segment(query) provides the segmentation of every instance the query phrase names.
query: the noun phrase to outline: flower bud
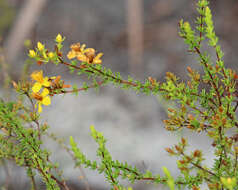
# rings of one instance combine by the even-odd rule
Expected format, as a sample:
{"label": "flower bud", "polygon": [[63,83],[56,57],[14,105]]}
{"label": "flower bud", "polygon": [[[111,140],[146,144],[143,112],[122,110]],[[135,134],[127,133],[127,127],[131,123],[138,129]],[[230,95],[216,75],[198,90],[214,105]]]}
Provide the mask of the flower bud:
{"label": "flower bud", "polygon": [[33,50],[29,50],[29,55],[28,53],[29,57],[33,58],[36,57],[36,52]]}
{"label": "flower bud", "polygon": [[58,43],[62,43],[63,42],[63,38],[62,38],[61,34],[58,34],[55,41]]}
{"label": "flower bud", "polygon": [[40,42],[38,42],[37,45],[39,51],[43,51],[44,49],[44,45]]}

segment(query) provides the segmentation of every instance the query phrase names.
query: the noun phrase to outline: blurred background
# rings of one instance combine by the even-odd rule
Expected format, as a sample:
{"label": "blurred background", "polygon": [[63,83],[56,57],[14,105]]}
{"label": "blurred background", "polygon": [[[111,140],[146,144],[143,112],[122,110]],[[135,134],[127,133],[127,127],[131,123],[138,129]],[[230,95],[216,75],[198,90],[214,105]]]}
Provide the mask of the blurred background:
{"label": "blurred background", "polygon": [[[1,97],[14,97],[14,90],[6,91],[5,81],[9,78],[16,81],[21,78],[23,68],[27,59],[28,49],[34,47],[39,40],[48,47],[53,48],[55,36],[59,33],[66,37],[64,48],[65,52],[69,51],[70,44],[77,42],[86,43],[88,47],[92,47],[99,51],[104,53],[103,60],[103,65],[111,69],[115,72],[119,71],[125,77],[130,75],[137,79],[142,80],[150,76],[162,82],[167,71],[173,72],[183,80],[186,80],[186,67],[199,68],[196,58],[188,53],[183,41],[178,35],[178,23],[181,18],[190,21],[194,21],[196,17],[195,1],[187,0],[122,0],[118,1],[104,0],[0,0],[0,80],[1,86],[0,91]],[[203,150],[207,158],[206,165],[212,165],[212,156],[211,142],[202,134],[191,134],[186,131],[176,134],[165,131],[162,120],[166,118],[166,108],[170,105],[158,97],[148,96],[130,91],[123,91],[112,86],[102,87],[98,93],[93,90],[80,93],[77,97],[73,95],[58,96],[53,98],[51,107],[45,107],[41,118],[41,122],[47,122],[51,127],[51,131],[68,142],[69,136],[73,136],[89,158],[96,159],[96,145],[90,136],[89,126],[94,125],[96,129],[102,132],[108,140],[107,145],[114,159],[125,161],[137,166],[141,171],[151,170],[154,174],[162,172],[162,166],[166,166],[174,176],[178,175],[175,159],[168,156],[164,148],[176,143],[182,135],[188,138],[192,149],[198,148]],[[220,43],[225,54],[224,58],[226,66],[237,70],[238,46],[238,2],[234,0],[210,0],[210,6],[214,15],[214,21],[216,32],[220,39]],[[72,159],[54,142],[50,140],[45,140],[46,146],[52,150],[52,160],[59,162],[69,185],[73,189],[109,189],[109,185],[105,181],[103,176],[86,169],[75,169]],[[0,169],[0,187],[7,187],[7,189],[29,189],[29,182],[23,169],[17,167],[12,163],[5,163]],[[49,75],[61,75],[67,84],[77,84],[83,82],[80,77],[69,74],[67,68],[48,64],[39,67],[35,64],[30,70],[42,70]],[[140,182],[133,185],[134,189],[166,189],[163,187]],[[39,186],[45,190],[44,184],[38,181]]]}

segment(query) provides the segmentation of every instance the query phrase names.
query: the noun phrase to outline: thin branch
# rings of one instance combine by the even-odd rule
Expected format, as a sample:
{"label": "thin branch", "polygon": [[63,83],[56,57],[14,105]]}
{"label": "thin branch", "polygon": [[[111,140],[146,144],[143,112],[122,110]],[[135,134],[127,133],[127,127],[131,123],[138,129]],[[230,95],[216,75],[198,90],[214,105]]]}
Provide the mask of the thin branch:
{"label": "thin branch", "polygon": [[237,169],[237,164],[238,158],[238,154],[236,152],[235,159],[234,169],[233,173],[235,174]]}
{"label": "thin branch", "polygon": [[33,190],[37,190],[37,188],[34,176],[33,175],[31,176],[32,188]]}
{"label": "thin branch", "polygon": [[104,81],[101,81],[97,82],[97,84],[94,84],[89,86],[76,89],[72,90],[62,90],[58,93],[59,92],[55,92],[54,94],[61,94],[72,93],[82,91],[84,91],[90,88],[94,88],[98,86],[100,86],[105,83]]}
{"label": "thin branch", "polygon": [[218,88],[215,83],[214,79],[212,75],[208,69],[208,66],[206,62],[202,57],[202,55],[198,47],[194,47],[196,52],[200,57],[202,60],[202,62],[207,69],[207,73],[208,71],[209,76],[211,79],[211,83],[217,94],[218,99],[219,103],[219,106],[221,106],[222,102],[221,104],[221,99],[220,94],[218,90]]}
{"label": "thin branch", "polygon": [[[203,27],[203,19],[204,17],[201,13],[200,16],[201,21],[200,25],[200,29],[204,28]],[[201,30],[199,36],[200,37],[199,42],[199,46],[201,44],[202,38],[202,34],[203,34]],[[202,7],[202,13],[204,11],[205,7]]]}
{"label": "thin branch", "polygon": [[[48,133],[46,133],[47,136],[59,144],[59,146],[65,150],[71,157],[76,163],[77,158],[76,160],[76,158],[72,152],[69,147],[68,147],[55,136]],[[80,166],[78,166],[82,175],[85,180],[84,180],[85,182],[86,190],[90,190],[91,188],[85,173],[82,167]]]}
{"label": "thin branch", "polygon": [[238,107],[238,102],[237,100],[236,105],[233,111],[236,112],[236,111]]}
{"label": "thin branch", "polygon": [[[199,169],[204,171],[205,172],[206,172],[215,177],[217,177],[216,174],[207,169],[196,163],[192,162],[190,162],[191,164]],[[181,152],[181,154],[185,157],[189,157],[183,153],[185,152]]]}
{"label": "thin branch", "polygon": [[[32,111],[35,113],[36,112],[35,105],[33,101],[28,92],[25,93],[25,94],[28,98],[29,99],[32,106]],[[37,127],[38,133],[38,139],[41,140],[40,125],[38,120],[33,120]]]}

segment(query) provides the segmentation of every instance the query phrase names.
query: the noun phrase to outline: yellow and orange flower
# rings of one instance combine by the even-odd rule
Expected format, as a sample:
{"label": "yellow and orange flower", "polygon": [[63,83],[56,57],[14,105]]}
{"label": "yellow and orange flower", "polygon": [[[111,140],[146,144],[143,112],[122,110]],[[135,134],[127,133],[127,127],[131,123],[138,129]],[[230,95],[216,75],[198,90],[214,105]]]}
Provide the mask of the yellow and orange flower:
{"label": "yellow and orange flower", "polygon": [[43,72],[42,70],[40,71],[36,71],[31,74],[31,78],[36,81],[33,86],[32,89],[33,92],[35,93],[39,92],[42,87],[48,87],[50,86],[50,82],[48,77],[43,77]]}
{"label": "yellow and orange flower", "polygon": [[88,63],[89,64],[101,64],[102,62],[101,58],[103,55],[103,53],[98,53],[97,55],[95,49],[91,48],[86,48],[86,46],[84,43],[81,47],[80,43],[76,43],[71,45],[71,51],[69,51],[67,55],[68,59],[72,59],[77,58],[79,61]]}
{"label": "yellow and orange flower", "polygon": [[71,52],[70,50],[67,55],[68,59],[72,59],[76,57],[81,54],[85,54],[84,53],[86,45],[85,44],[81,45],[80,43],[74,43],[76,44],[72,44],[70,48],[71,48]]}
{"label": "yellow and orange flower", "polygon": [[32,95],[32,97],[37,100],[37,103],[35,105],[36,109],[38,106],[38,112],[41,113],[42,111],[42,104],[46,106],[50,105],[51,104],[51,100],[49,94],[49,90],[45,88],[44,88],[42,92],[43,93],[35,92],[37,93],[33,92]]}
{"label": "yellow and orange flower", "polygon": [[[96,56],[96,53],[95,49],[91,48],[89,48],[85,50],[85,53],[86,61],[84,61],[90,64],[101,64],[102,62],[101,58],[103,55],[103,53],[98,53]],[[77,57],[78,60],[81,60],[79,59],[81,58]]]}

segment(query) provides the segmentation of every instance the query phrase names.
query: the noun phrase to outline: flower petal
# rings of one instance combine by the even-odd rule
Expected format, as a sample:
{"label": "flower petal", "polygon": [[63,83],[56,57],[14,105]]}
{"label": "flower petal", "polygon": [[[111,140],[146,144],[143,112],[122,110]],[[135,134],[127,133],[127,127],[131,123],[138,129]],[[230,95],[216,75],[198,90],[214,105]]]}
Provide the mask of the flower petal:
{"label": "flower petal", "polygon": [[67,55],[68,59],[70,59],[70,60],[76,57],[77,53],[73,50],[71,51],[69,51]]}
{"label": "flower petal", "polygon": [[96,57],[94,58],[96,59],[100,59],[103,55],[103,53],[98,53]]}
{"label": "flower petal", "polygon": [[44,49],[44,45],[40,42],[38,42],[37,45],[39,51],[43,51]]}
{"label": "flower petal", "polygon": [[80,54],[77,55],[77,59],[80,61],[85,62],[89,62],[88,57],[87,59],[87,55],[86,57],[85,55],[80,53]]}
{"label": "flower petal", "polygon": [[80,48],[81,47],[80,43],[76,43],[72,44],[70,48],[74,51],[76,52],[80,52],[81,51]]}
{"label": "flower petal", "polygon": [[42,85],[46,87],[49,87],[50,85],[50,83],[48,77],[45,77],[43,80],[43,81]]}
{"label": "flower petal", "polygon": [[44,88],[41,94],[42,97],[44,97],[48,95],[49,94],[49,90],[45,88]]}
{"label": "flower petal", "polygon": [[96,64],[101,64],[102,62],[101,58],[103,55],[103,53],[98,53],[94,59],[93,58],[93,63]]}
{"label": "flower petal", "polygon": [[95,55],[96,50],[92,48],[88,48],[86,49],[85,49],[83,53],[88,53],[88,52],[94,55]]}
{"label": "flower petal", "polygon": [[36,53],[34,50],[29,50],[29,54],[28,54],[31,58],[35,58],[37,54]]}
{"label": "flower petal", "polygon": [[61,35],[62,34],[58,34],[55,41],[58,43],[62,43],[63,39]]}
{"label": "flower petal", "polygon": [[39,92],[42,86],[41,83],[38,82],[34,83],[34,84],[32,88],[32,91],[35,93]]}
{"label": "flower petal", "polygon": [[36,71],[31,74],[31,78],[36,81],[39,82],[41,82],[43,79],[43,71],[42,70],[40,71]]}
{"label": "flower petal", "polygon": [[100,59],[94,59],[93,62],[95,64],[101,64],[102,62],[102,60]]}
{"label": "flower petal", "polygon": [[82,44],[81,48],[80,49],[83,54],[86,47],[86,44]]}
{"label": "flower petal", "polygon": [[51,104],[51,100],[49,96],[47,96],[43,98],[42,103],[42,104],[46,105],[50,105]]}
{"label": "flower petal", "polygon": [[42,111],[42,107],[40,101],[38,104],[38,112],[41,113]]}

